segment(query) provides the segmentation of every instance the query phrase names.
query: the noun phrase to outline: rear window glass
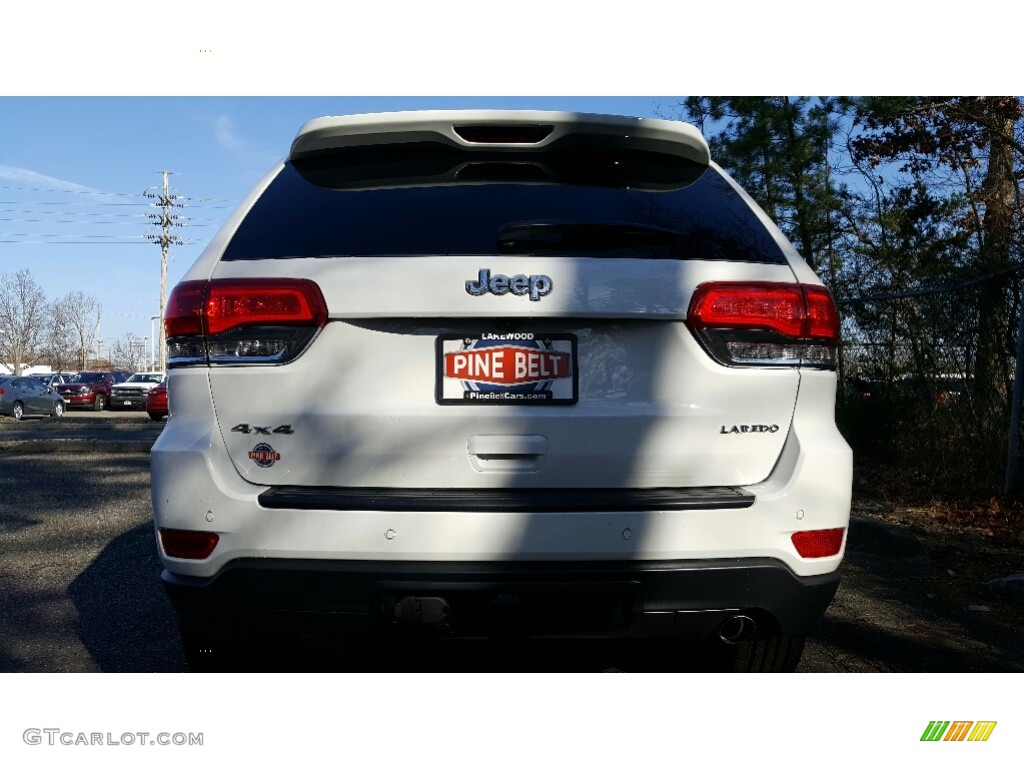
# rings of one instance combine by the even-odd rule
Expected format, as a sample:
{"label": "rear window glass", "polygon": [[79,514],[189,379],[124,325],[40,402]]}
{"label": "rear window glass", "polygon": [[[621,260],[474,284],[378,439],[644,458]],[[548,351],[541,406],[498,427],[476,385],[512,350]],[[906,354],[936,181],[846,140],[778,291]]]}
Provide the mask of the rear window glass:
{"label": "rear window glass", "polygon": [[466,164],[464,154],[459,168],[439,171],[431,162],[368,165],[341,162],[335,154],[288,162],[245,217],[223,254],[223,261],[244,260],[389,255],[497,254],[499,234],[511,225],[533,222],[568,222],[576,226],[611,224],[667,230],[680,236],[672,245],[625,246],[622,242],[589,250],[604,256],[785,263],[777,244],[755,215],[718,172],[710,167],[694,181],[700,169],[670,169],[659,178],[652,177],[649,165],[633,187],[628,176],[608,183],[581,173],[581,167],[511,160],[508,155]]}

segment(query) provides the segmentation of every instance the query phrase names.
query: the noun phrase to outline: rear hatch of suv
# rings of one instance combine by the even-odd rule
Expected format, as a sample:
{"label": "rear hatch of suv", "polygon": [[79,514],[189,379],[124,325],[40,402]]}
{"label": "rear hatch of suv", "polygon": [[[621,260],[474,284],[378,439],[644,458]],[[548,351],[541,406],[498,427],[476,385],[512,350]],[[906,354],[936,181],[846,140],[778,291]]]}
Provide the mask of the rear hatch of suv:
{"label": "rear hatch of suv", "polygon": [[421,499],[442,489],[717,489],[751,485],[768,477],[786,441],[800,382],[799,364],[827,364],[830,317],[821,288],[798,283],[778,235],[709,159],[703,139],[690,126],[638,119],[572,118],[552,114],[436,116],[426,113],[414,121],[313,121],[300,132],[289,157],[231,234],[208,279],[182,282],[172,296],[168,311],[170,365],[208,364],[210,389],[221,435],[238,473],[253,484],[293,489],[410,491]]}

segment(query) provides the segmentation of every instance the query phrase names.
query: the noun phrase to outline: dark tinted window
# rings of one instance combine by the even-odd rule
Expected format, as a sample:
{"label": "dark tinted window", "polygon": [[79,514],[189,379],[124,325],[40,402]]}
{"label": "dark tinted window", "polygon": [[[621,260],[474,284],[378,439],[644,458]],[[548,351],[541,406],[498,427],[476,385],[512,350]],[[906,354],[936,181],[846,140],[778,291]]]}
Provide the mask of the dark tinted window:
{"label": "dark tinted window", "polygon": [[[630,186],[630,174],[611,179],[614,183],[599,186],[594,179],[579,179],[580,166],[511,161],[507,158],[485,158],[467,165],[463,154],[459,168],[440,171],[425,160],[416,167],[410,157],[397,167],[359,167],[341,164],[335,155],[287,163],[243,221],[227,247],[223,260],[384,255],[466,254],[497,253],[499,233],[511,224],[529,222],[611,223],[668,230],[681,236],[674,245],[594,248],[600,256],[678,258],[785,263],[778,246],[746,204],[713,168],[700,173],[692,167],[670,168],[656,179],[649,167],[634,163],[638,189]],[[425,182],[442,176],[446,181]]]}

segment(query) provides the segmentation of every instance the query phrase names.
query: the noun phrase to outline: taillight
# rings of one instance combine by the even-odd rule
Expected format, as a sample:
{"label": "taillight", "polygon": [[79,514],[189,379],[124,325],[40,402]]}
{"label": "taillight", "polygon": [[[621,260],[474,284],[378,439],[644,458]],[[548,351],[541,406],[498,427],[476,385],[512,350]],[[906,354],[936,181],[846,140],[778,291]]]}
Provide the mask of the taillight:
{"label": "taillight", "polygon": [[167,556],[176,558],[197,560],[206,559],[211,555],[219,541],[219,534],[210,532],[164,529],[160,529],[159,533],[163,550]]}
{"label": "taillight", "polygon": [[311,280],[278,278],[205,280],[179,283],[172,292],[167,307],[165,323],[169,367],[197,364],[282,364],[296,359],[327,321],[327,308],[319,287]]}
{"label": "taillight", "polygon": [[699,285],[691,300],[686,323],[714,359],[725,365],[743,365],[802,366],[834,368],[839,340],[839,317],[829,291],[821,286],[756,282],[711,282]]}
{"label": "taillight", "polygon": [[817,558],[837,555],[841,548],[845,531],[844,528],[795,532],[791,538],[793,544],[799,555],[804,558]]}

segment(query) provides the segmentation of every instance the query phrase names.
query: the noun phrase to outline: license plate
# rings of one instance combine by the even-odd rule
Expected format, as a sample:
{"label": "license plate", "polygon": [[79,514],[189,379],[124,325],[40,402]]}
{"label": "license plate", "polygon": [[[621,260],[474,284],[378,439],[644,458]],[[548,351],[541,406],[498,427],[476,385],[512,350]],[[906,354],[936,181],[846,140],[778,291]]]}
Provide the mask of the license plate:
{"label": "license plate", "polygon": [[578,401],[577,339],[573,334],[537,334],[529,332],[487,332],[465,336],[445,335],[438,337],[436,348],[436,402],[441,405],[572,405]]}

